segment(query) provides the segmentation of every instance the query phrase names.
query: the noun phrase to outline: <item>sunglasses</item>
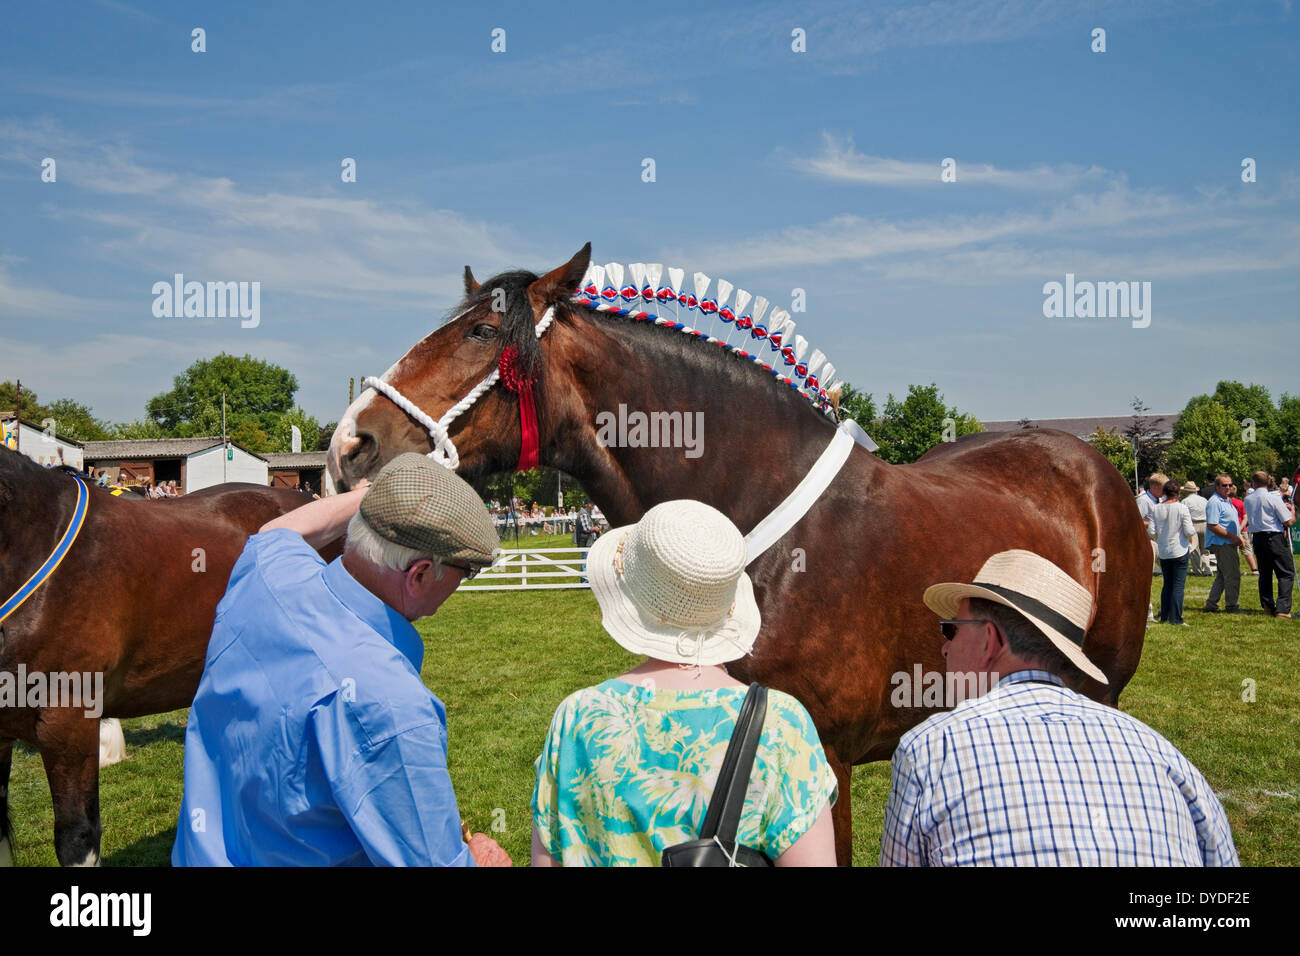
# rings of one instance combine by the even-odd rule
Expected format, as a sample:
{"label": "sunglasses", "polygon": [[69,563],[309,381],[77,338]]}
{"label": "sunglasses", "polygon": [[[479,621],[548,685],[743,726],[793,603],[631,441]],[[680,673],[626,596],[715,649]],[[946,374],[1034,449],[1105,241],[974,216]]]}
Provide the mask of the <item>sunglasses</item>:
{"label": "sunglasses", "polygon": [[466,566],[444,563],[445,566],[461,571],[465,573],[464,581],[469,581],[474,579],[481,572],[482,568],[471,568]]}
{"label": "sunglasses", "polygon": [[955,636],[958,625],[967,623],[974,624],[985,623],[987,619],[946,619],[939,622],[941,632],[945,640],[952,640]]}

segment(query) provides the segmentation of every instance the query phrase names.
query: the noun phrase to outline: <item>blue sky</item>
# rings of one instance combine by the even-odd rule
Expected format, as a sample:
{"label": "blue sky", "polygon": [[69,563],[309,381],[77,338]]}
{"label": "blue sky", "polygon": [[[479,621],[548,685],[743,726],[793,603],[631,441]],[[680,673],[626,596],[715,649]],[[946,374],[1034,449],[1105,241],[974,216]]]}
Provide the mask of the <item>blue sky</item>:
{"label": "blue sky", "polygon": [[[89,0],[9,6],[0,52],[0,380],[19,376],[45,400],[72,396],[110,420],[130,420],[190,362],[223,350],[272,360],[296,372],[303,407],[326,423],[347,407],[347,377],[381,373],[457,301],[465,263],[481,278],[513,266],[546,272],[591,239],[596,262],[657,261],[726,278],[789,309],[793,288],[807,292],[798,330],[829,355],[845,378],[880,398],[933,380],[959,409],[986,419],[1124,414],[1134,394],[1158,411],[1174,411],[1224,377],[1300,392],[1300,18],[1290,2],[704,4],[157,3]],[[151,286],[179,271],[188,279],[261,282],[261,325],[244,330],[237,319],[155,319]],[[1044,285],[1069,273],[1088,281],[1150,281],[1152,321],[1044,318]],[[340,182],[342,158],[357,159],[357,183]],[[957,160],[957,182],[939,182],[944,157]],[[57,182],[41,182],[42,158],[57,160]],[[192,28],[206,29],[206,53],[191,52]],[[1256,160],[1257,182],[1241,182],[1242,158]],[[1106,53],[1089,50],[1096,27],[1106,29]],[[806,31],[806,53],[791,51],[793,29]],[[655,159],[656,182],[642,182],[643,158]],[[505,29],[506,52],[490,51],[496,27]]]}

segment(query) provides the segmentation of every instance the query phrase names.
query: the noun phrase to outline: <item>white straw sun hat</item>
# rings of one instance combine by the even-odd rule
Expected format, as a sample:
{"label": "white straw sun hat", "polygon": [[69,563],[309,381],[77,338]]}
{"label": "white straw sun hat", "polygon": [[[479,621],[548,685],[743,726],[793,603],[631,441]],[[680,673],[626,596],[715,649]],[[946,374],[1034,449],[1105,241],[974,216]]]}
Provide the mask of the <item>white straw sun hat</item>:
{"label": "white straw sun hat", "polygon": [[971,584],[957,583],[934,584],[925,590],[923,600],[930,609],[944,619],[956,618],[962,598],[984,598],[1011,608],[1026,618],[1041,632],[1074,664],[1089,676],[1104,684],[1109,682],[1104,673],[1086,657],[1082,649],[1094,599],[1089,591],[1052,562],[1032,552],[1016,549],[995,554],[986,561]]}
{"label": "white straw sun hat", "polygon": [[601,608],[603,628],[626,650],[662,660],[686,664],[715,665],[740,658],[750,652],[762,622],[746,567],[746,549],[742,534],[725,515],[704,503],[691,500],[675,500],[652,507],[636,525],[614,528],[598,539],[588,555],[588,574],[593,592]]}

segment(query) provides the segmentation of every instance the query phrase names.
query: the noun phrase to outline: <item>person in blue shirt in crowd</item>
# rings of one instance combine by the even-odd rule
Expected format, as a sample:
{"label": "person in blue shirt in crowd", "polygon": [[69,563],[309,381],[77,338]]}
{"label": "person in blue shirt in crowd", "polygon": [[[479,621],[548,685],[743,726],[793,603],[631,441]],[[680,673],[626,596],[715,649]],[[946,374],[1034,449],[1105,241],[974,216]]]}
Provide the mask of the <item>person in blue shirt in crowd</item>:
{"label": "person in blue shirt in crowd", "polygon": [[1225,610],[1229,613],[1240,613],[1239,596],[1241,575],[1238,551],[1244,544],[1240,532],[1238,515],[1230,500],[1230,491],[1233,485],[1231,476],[1220,474],[1216,476],[1214,494],[1208,499],[1206,507],[1206,544],[1216,560],[1216,573],[1204,608],[1205,612],[1217,612],[1220,595],[1225,597]]}
{"label": "person in blue shirt in crowd", "polygon": [[[453,472],[415,453],[391,460],[369,487],[311,502],[262,526],[244,547],[217,613],[202,678],[187,721],[183,794],[172,865],[510,865],[510,859],[489,836],[474,833],[467,845],[448,770],[445,708],[420,680],[424,644],[411,622],[433,613],[463,580],[490,564],[499,550],[493,525],[476,492]],[[338,539],[347,530],[344,555],[327,565],[314,550]]]}

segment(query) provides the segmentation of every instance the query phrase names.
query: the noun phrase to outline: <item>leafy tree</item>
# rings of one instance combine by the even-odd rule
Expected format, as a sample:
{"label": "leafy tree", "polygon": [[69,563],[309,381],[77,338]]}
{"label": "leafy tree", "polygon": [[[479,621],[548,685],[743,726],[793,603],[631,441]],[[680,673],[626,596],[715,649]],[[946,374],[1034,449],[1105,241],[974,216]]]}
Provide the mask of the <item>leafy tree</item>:
{"label": "leafy tree", "polygon": [[1246,479],[1249,467],[1247,445],[1243,442],[1239,424],[1219,402],[1212,400],[1207,402],[1194,400],[1179,418],[1174,430],[1174,439],[1168,451],[1169,468],[1180,475],[1185,475],[1200,484],[1215,473],[1221,472],[1233,475],[1240,487]]}
{"label": "leafy tree", "polygon": [[1248,385],[1233,381],[1220,381],[1210,399],[1218,401],[1243,428],[1247,427],[1247,419],[1254,423],[1255,443],[1273,447],[1274,442],[1278,411],[1274,405],[1270,393],[1264,386]]}
{"label": "leafy tree", "polygon": [[238,444],[249,451],[261,454],[273,451],[271,438],[260,426],[256,420],[251,418],[245,418],[232,428],[228,428],[227,435],[231,441]]}
{"label": "leafy tree", "polygon": [[220,434],[222,396],[225,392],[227,433],[231,435],[247,420],[253,425],[241,433],[247,436],[255,435],[254,428],[268,436],[275,430],[278,417],[291,411],[298,384],[295,376],[283,368],[247,355],[240,357],[222,353],[211,359],[199,359],[173,380],[173,389],[150,399],[146,406],[147,416],[170,434],[180,437]]}
{"label": "leafy tree", "polygon": [[321,429],[316,419],[305,412],[299,405],[290,411],[278,417],[269,434],[270,452],[292,452],[292,437],[291,426],[297,425],[302,437],[301,447],[304,452],[313,450],[314,439],[318,442]]}
{"label": "leafy tree", "polygon": [[1300,467],[1300,395],[1291,395],[1284,393],[1279,400],[1274,429],[1273,446],[1279,456],[1278,471],[1282,474],[1293,476]]}
{"label": "leafy tree", "polygon": [[1133,416],[1130,424],[1123,433],[1137,449],[1137,464],[1143,482],[1151,474],[1165,469],[1168,445],[1160,436],[1162,430],[1159,425],[1164,419],[1155,419],[1149,416],[1150,408],[1143,403],[1139,397],[1135,397],[1132,402]]}
{"label": "leafy tree", "polygon": [[110,423],[95,418],[90,407],[69,399],[59,399],[47,406],[43,417],[55,419],[55,432],[78,441],[90,441],[105,440],[110,437]]}
{"label": "leafy tree", "polygon": [[877,417],[877,410],[871,393],[864,393],[859,391],[847,382],[843,382],[839,402],[840,419],[851,418],[866,431],[870,434],[874,429]]}
{"label": "leafy tree", "polygon": [[[41,405],[35,393],[24,386],[21,397],[21,412],[24,419],[39,422],[42,418],[47,417],[45,406]],[[0,412],[11,413],[18,409],[18,402],[17,383],[13,381],[0,382]]]}
{"label": "leafy tree", "polygon": [[944,438],[946,421],[952,419],[951,435],[956,436],[983,431],[982,425],[972,416],[960,413],[955,408],[946,406],[936,384],[926,386],[909,386],[908,396],[901,402],[889,395],[875,432],[872,436],[881,446],[879,453],[884,460],[896,464],[913,462]]}
{"label": "leafy tree", "polygon": [[130,440],[153,439],[171,437],[155,421],[142,419],[131,422],[114,424],[109,429],[109,438],[117,440]]}
{"label": "leafy tree", "polygon": [[[335,421],[319,427],[317,440],[314,446],[314,451],[327,451],[329,447],[334,433],[339,423]],[[303,445],[305,450],[308,450],[308,436],[304,433]]]}
{"label": "leafy tree", "polygon": [[1127,481],[1134,480],[1134,457],[1132,447],[1128,439],[1116,429],[1108,430],[1100,425],[1096,431],[1086,439],[1093,447],[1110,461]]}

